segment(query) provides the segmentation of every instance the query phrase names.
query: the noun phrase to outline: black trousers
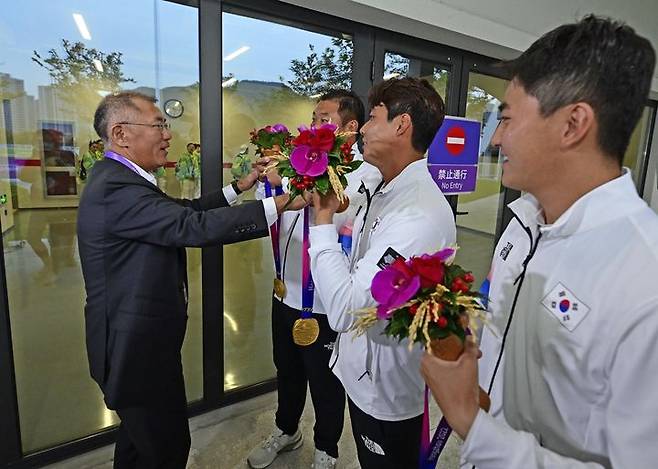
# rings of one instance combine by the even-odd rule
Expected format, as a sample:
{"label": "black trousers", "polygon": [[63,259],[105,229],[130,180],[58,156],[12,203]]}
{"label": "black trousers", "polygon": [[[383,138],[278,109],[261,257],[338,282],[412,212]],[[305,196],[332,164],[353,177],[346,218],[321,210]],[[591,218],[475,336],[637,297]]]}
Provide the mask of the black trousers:
{"label": "black trousers", "polygon": [[191,444],[186,406],[171,408],[155,406],[153,407],[137,407],[120,409],[116,411],[121,420],[118,432],[114,456],[114,468],[119,469],[185,469]]}
{"label": "black trousers", "polygon": [[419,465],[420,445],[423,415],[400,421],[387,421],[379,420],[365,413],[355,405],[352,401],[348,398],[351,423],[361,469],[417,469]]}
{"label": "black trousers", "polygon": [[273,357],[277,371],[278,387],[278,406],[276,414],[276,426],[286,434],[291,435],[296,432],[304,408],[308,383],[315,413],[314,438],[315,447],[334,457],[338,457],[338,442],[342,433],[344,421],[345,394],[341,383],[329,368],[329,362],[337,334],[329,326],[326,315],[318,314],[313,315],[320,325],[320,333],[316,342],[308,346],[299,346],[294,343],[292,335],[293,324],[300,316],[300,311],[289,307],[277,299],[273,297],[272,311]]}

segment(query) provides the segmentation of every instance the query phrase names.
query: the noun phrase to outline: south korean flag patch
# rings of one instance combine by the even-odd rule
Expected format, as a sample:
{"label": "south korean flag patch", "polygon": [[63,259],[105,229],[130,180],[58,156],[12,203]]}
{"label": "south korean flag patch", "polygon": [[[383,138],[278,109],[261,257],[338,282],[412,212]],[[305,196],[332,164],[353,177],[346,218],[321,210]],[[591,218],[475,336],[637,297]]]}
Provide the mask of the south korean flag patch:
{"label": "south korean flag patch", "polygon": [[571,332],[575,329],[589,312],[590,308],[583,302],[572,292],[559,282],[542,301],[543,306],[558,319],[563,326]]}

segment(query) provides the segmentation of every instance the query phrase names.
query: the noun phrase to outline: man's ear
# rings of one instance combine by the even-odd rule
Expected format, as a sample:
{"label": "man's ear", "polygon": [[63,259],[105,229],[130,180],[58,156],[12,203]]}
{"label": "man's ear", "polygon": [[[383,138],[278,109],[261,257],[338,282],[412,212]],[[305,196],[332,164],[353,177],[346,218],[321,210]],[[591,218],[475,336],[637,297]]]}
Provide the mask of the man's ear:
{"label": "man's ear", "polygon": [[410,115],[406,113],[397,116],[398,122],[398,127],[397,125],[396,135],[402,135],[411,130],[412,128],[412,120]]}
{"label": "man's ear", "polygon": [[570,105],[561,110],[563,119],[561,136],[561,146],[564,148],[573,147],[581,143],[590,133],[596,129],[596,117],[593,109],[587,102],[579,102]]}
{"label": "man's ear", "polygon": [[110,138],[113,144],[122,147],[127,147],[129,142],[128,141],[128,137],[125,131],[125,128],[121,125],[114,125],[110,131]]}
{"label": "man's ear", "polygon": [[350,120],[344,127],[345,131],[348,132],[357,132],[359,126],[357,121],[353,119],[354,120]]}

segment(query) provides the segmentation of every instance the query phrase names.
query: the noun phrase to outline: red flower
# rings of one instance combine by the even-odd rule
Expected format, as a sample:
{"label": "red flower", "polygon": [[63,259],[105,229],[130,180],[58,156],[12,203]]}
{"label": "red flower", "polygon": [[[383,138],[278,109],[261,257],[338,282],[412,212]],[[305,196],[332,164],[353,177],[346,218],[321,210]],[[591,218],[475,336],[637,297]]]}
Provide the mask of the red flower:
{"label": "red flower", "polygon": [[333,148],[335,140],[334,126],[323,126],[319,128],[313,128],[301,130],[299,135],[292,141],[293,145],[297,147],[302,146],[306,146],[310,147],[314,150],[321,152],[328,152]]}
{"label": "red flower", "polygon": [[466,282],[470,284],[474,282],[474,277],[472,273],[471,272],[467,272],[463,277],[465,282]]}
{"label": "red flower", "polygon": [[315,136],[315,141],[313,147],[323,151],[329,151],[333,148],[335,140],[335,135],[334,130],[332,130],[323,126],[322,128],[316,129]]}
{"label": "red flower", "polygon": [[409,313],[414,316],[419,308],[419,304],[417,303],[413,303],[409,308]]}
{"label": "red flower", "polygon": [[430,288],[435,286],[443,281],[444,273],[444,266],[442,261],[436,256],[424,255],[420,257],[411,257],[411,268],[420,276],[422,288]]}
{"label": "red flower", "polygon": [[444,316],[440,316],[437,321],[438,326],[441,328],[446,328],[448,324],[448,320]]}
{"label": "red flower", "polygon": [[390,266],[390,267],[400,272],[409,277],[413,276],[417,274],[407,263],[403,258],[397,258]]}
{"label": "red flower", "polygon": [[458,277],[453,280],[451,287],[451,291],[454,292],[459,292],[466,293],[469,291],[469,287],[461,277]]}
{"label": "red flower", "polygon": [[292,142],[294,146],[311,146],[311,144],[312,134],[310,130],[304,130],[295,138],[294,138]]}

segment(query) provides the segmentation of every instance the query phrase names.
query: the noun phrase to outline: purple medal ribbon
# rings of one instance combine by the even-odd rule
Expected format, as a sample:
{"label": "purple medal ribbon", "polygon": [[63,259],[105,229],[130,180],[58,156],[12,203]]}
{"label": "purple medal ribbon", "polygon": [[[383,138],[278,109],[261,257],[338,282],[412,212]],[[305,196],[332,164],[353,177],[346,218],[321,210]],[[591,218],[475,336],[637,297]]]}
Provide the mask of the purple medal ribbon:
{"label": "purple medal ribbon", "polygon": [[442,417],[430,443],[429,434],[429,407],[428,403],[429,397],[429,388],[425,386],[424,412],[422,426],[420,456],[420,469],[434,469],[452,431],[452,429],[445,418]]}
{"label": "purple medal ribbon", "polygon": [[[281,262],[279,238],[280,226],[280,218],[277,218],[276,222],[270,226],[270,231],[273,253],[275,266],[276,278],[281,280]],[[272,197],[272,187],[269,181],[265,177],[264,186],[266,198]],[[276,186],[274,191],[277,196],[283,194],[283,188],[280,186]]]}
{"label": "purple medal ribbon", "polygon": [[118,163],[122,164],[134,172],[139,174],[135,166],[136,165],[123,156],[113,151],[109,150],[104,153],[105,158],[111,159],[118,162]]}
{"label": "purple medal ribbon", "polygon": [[302,309],[301,318],[303,319],[312,318],[313,305],[314,299],[314,283],[311,275],[309,250],[310,244],[309,236],[310,228],[310,209],[307,205],[304,209],[304,215],[302,257]]}
{"label": "purple medal ribbon", "polygon": [[[446,419],[442,417],[432,438],[431,443],[429,437],[429,388],[425,385],[424,402],[424,412],[422,424],[419,469],[435,469],[438,459],[442,452],[452,431],[451,427],[448,423]],[[471,335],[471,331],[466,328],[466,335]]]}

